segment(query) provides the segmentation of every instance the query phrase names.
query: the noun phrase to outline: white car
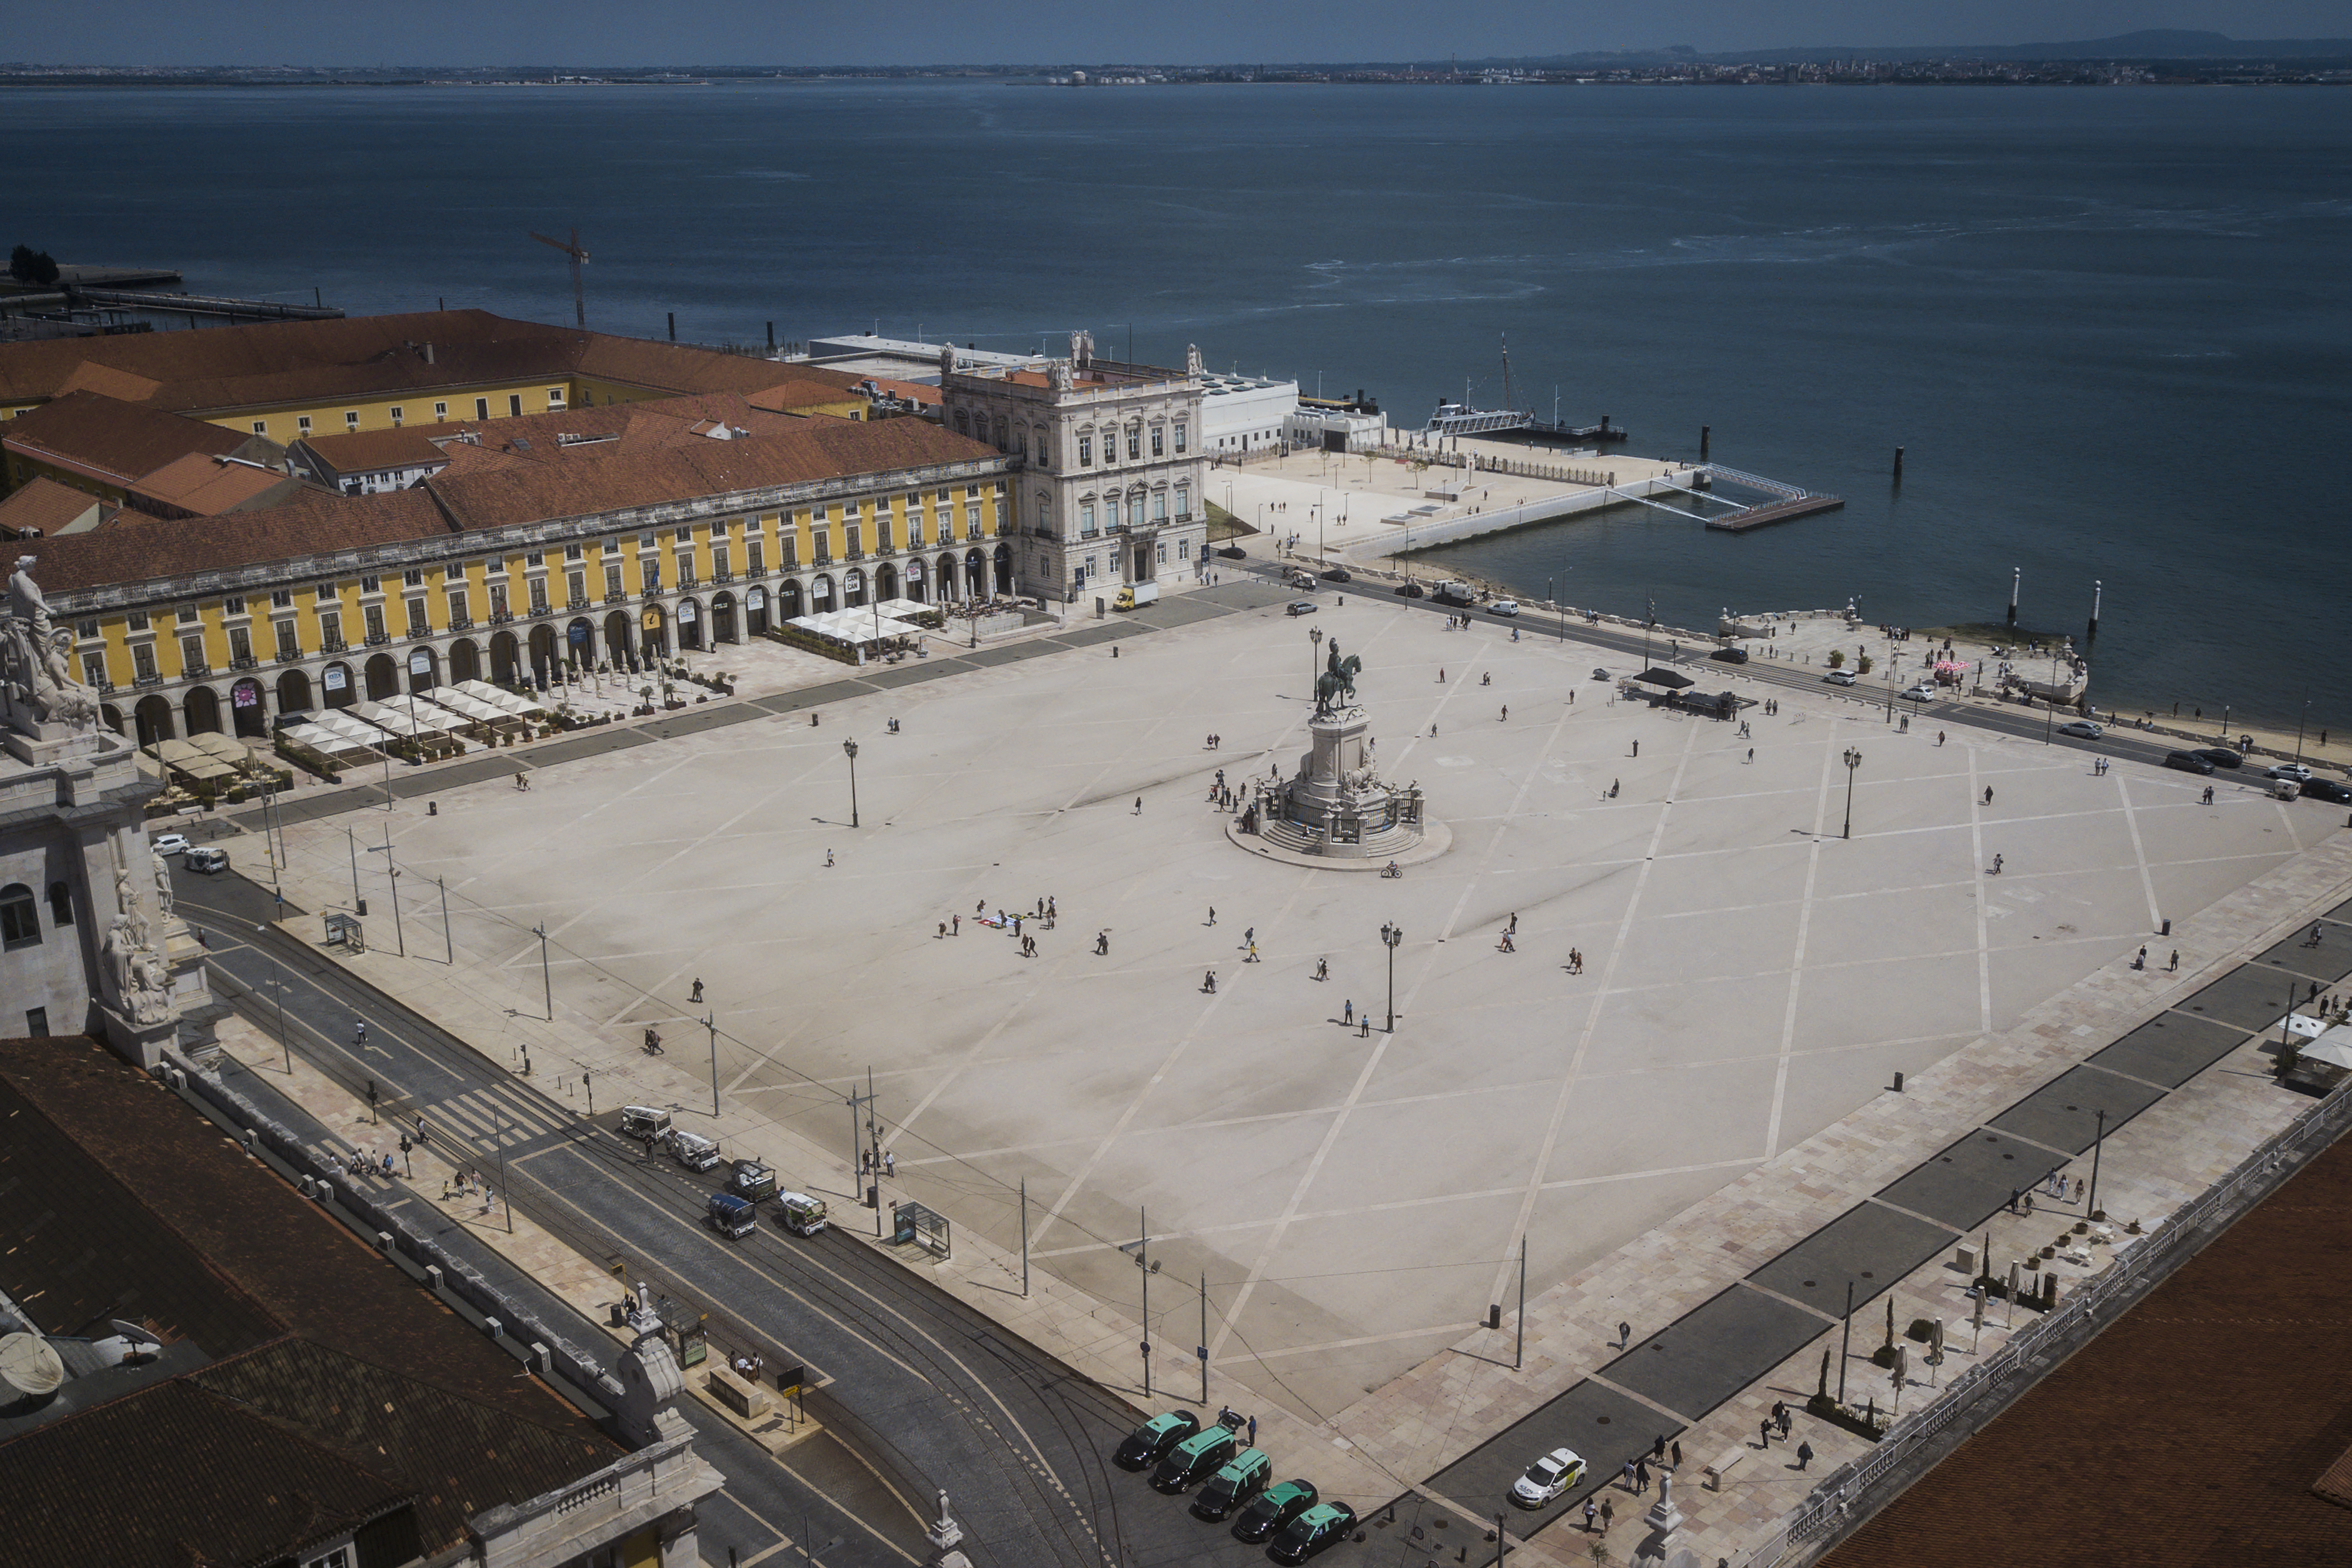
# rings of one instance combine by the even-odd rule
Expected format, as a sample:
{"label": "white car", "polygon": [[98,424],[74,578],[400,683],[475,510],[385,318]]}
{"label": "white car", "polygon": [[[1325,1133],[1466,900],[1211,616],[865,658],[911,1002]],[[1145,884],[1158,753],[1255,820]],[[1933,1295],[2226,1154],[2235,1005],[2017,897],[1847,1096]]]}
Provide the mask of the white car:
{"label": "white car", "polygon": [[2314,775],[2311,769],[2305,764],[2291,762],[2269,767],[2265,775],[2273,779],[2292,780],[2301,784],[2310,782]]}
{"label": "white car", "polygon": [[1511,1500],[1523,1507],[1538,1508],[1553,1500],[1582,1479],[1586,1463],[1574,1451],[1562,1447],[1538,1459],[1512,1486]]}
{"label": "white car", "polygon": [[1506,598],[1497,600],[1488,605],[1488,614],[1497,616],[1509,617],[1517,616],[1520,612],[1520,606],[1517,601]]}
{"label": "white car", "polygon": [[1922,682],[1906,690],[1904,695],[1906,699],[1923,702],[1936,700],[1938,695],[1937,689],[1931,683]]}
{"label": "white car", "polygon": [[1843,669],[1832,669],[1826,674],[1823,679],[1828,683],[1844,687],[1850,687],[1855,685],[1856,676],[1853,671]]}
{"label": "white car", "polygon": [[159,857],[182,853],[191,847],[190,841],[184,834],[173,832],[161,835],[152,843],[152,852]]}

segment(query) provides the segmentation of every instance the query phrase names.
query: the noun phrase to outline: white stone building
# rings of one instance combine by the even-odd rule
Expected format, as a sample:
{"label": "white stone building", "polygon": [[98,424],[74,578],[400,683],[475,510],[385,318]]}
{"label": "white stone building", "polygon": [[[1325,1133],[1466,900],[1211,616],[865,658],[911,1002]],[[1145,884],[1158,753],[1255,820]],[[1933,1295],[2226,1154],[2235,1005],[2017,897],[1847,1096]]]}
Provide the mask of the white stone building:
{"label": "white stone building", "polygon": [[952,347],[941,350],[942,422],[947,428],[990,443],[1013,458],[1018,542],[1013,565],[1021,593],[1060,601],[1195,571],[1206,549],[1202,431],[1203,379],[1196,349],[1184,371],[1097,360],[1089,333],[1072,334],[1070,357],[1034,369],[965,364]]}
{"label": "white stone building", "polygon": [[1286,423],[1300,404],[1297,381],[1210,374],[1202,375],[1202,448],[1211,459],[1232,458],[1278,447],[1285,442]]}

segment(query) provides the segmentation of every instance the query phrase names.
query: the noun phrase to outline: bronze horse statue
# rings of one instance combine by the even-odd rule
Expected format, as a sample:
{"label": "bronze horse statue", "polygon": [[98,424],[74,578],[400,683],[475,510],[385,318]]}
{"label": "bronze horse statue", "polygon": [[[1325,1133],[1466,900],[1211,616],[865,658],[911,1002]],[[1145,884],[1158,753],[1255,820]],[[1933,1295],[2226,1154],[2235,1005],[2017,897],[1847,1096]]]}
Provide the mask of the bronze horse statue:
{"label": "bronze horse statue", "polygon": [[1316,685],[1316,716],[1320,717],[1333,712],[1352,702],[1355,693],[1354,677],[1361,668],[1361,659],[1357,656],[1341,657],[1336,638],[1331,644],[1326,672],[1318,679]]}

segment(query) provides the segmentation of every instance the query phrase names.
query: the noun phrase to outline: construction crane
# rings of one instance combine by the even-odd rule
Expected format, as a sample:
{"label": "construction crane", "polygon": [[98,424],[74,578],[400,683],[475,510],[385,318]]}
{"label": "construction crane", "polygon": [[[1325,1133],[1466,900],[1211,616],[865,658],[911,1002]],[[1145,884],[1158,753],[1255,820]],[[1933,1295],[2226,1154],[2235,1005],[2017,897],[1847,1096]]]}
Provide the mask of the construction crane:
{"label": "construction crane", "polygon": [[569,258],[572,283],[574,294],[577,324],[584,330],[584,290],[582,268],[590,259],[588,253],[581,246],[577,230],[571,229],[569,243],[534,232],[529,237],[564,253]]}

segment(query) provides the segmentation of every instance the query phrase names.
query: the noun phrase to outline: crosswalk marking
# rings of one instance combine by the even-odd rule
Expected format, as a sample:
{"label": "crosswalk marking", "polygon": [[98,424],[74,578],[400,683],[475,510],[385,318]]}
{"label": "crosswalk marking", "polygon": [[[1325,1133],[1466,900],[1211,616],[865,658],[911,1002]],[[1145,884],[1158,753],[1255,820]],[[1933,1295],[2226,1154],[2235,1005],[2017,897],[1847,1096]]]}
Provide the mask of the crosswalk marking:
{"label": "crosswalk marking", "polygon": [[436,1103],[425,1112],[429,1121],[436,1117],[453,1123],[468,1135],[488,1142],[497,1137],[509,1142],[545,1137],[563,1131],[563,1127],[536,1107],[526,1109],[492,1091],[476,1089]]}

